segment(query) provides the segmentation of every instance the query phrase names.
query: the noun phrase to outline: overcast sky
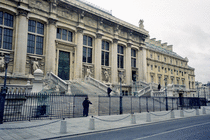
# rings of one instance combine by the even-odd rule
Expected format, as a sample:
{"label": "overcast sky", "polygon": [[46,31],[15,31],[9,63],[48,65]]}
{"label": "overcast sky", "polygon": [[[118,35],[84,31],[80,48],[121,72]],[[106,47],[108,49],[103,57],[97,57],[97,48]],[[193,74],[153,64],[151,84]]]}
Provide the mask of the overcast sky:
{"label": "overcast sky", "polygon": [[210,0],[87,0],[87,1],[107,10],[112,10],[112,15],[120,19],[130,23],[137,26],[140,19],[144,19],[144,27],[148,32],[149,30],[150,38],[155,38],[163,43],[167,42],[169,45],[173,45],[173,51],[183,57],[188,57],[189,61],[188,65],[195,68],[195,80],[203,83],[207,83],[210,79],[210,15]]}

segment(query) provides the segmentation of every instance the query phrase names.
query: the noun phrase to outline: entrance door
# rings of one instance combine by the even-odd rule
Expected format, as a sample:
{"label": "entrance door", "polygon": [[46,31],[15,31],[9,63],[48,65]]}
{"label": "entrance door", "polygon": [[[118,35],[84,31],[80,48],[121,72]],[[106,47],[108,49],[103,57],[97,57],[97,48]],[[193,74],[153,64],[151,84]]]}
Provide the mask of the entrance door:
{"label": "entrance door", "polygon": [[69,80],[70,65],[70,54],[69,52],[59,51],[59,56],[58,71],[58,77],[59,77],[64,80]]}

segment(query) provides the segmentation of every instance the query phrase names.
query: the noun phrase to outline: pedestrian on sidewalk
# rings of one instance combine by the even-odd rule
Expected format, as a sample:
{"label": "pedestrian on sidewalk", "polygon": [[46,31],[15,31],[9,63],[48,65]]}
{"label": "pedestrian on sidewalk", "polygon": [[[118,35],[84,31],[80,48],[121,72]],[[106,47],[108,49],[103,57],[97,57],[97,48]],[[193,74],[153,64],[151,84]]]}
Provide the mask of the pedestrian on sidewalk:
{"label": "pedestrian on sidewalk", "polygon": [[93,104],[88,100],[88,97],[86,97],[82,104],[83,106],[83,116],[87,116],[86,117],[88,116],[89,108],[89,104]]}
{"label": "pedestrian on sidewalk", "polygon": [[158,90],[160,91],[161,87],[160,83],[158,86]]}

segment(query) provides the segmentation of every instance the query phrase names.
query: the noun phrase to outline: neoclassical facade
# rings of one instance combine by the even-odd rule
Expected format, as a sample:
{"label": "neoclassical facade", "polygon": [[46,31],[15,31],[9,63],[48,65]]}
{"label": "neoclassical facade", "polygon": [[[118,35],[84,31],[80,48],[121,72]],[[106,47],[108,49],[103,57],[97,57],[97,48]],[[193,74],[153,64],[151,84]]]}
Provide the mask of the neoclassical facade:
{"label": "neoclassical facade", "polygon": [[189,67],[187,58],[183,58],[173,52],[172,47],[167,45],[153,39],[149,39],[149,32],[144,29],[143,20],[139,20],[139,27],[130,24],[112,16],[111,12],[95,7],[88,3],[77,0],[0,0],[0,62],[1,82],[3,82],[4,74],[4,68],[3,61],[5,54],[9,54],[11,59],[8,68],[8,83],[15,84],[25,84],[28,80],[32,81],[34,77],[33,73],[37,68],[41,69],[44,73],[51,72],[64,80],[80,80],[85,78],[85,76],[90,76],[106,84],[118,85],[121,79],[123,86],[123,90],[129,92],[133,81],[139,81],[159,83],[163,86],[166,84],[183,84],[189,89],[194,88],[195,77],[193,68]]}

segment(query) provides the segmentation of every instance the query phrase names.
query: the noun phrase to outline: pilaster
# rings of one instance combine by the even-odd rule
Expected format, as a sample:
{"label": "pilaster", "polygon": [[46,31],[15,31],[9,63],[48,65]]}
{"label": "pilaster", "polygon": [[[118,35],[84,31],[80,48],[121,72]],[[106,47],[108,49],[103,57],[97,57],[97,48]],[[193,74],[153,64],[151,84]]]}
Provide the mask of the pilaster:
{"label": "pilaster", "polygon": [[82,65],[83,59],[82,61],[83,53],[83,30],[85,29],[78,26],[77,29],[77,44],[75,58],[75,69],[74,73],[75,71],[74,77],[75,75],[75,79],[81,79],[82,77]]}
{"label": "pilaster", "polygon": [[45,66],[46,72],[51,72],[55,73],[55,68],[56,48],[55,44],[56,36],[56,24],[57,20],[52,18],[49,18],[48,21],[47,34],[48,34],[46,49],[46,57],[45,62],[46,60],[45,64],[46,64]]}
{"label": "pilaster", "polygon": [[100,80],[101,80],[101,49],[102,45],[101,47],[102,43],[102,38],[103,34],[99,33],[95,34],[97,35],[96,39],[96,43],[95,50],[94,58],[95,64],[94,62],[95,66],[94,67],[95,71],[94,69],[95,74],[93,75],[95,75],[95,79]]}
{"label": "pilaster", "polygon": [[28,22],[27,15],[30,10],[24,8],[18,7],[18,14],[17,19],[18,17],[17,30],[17,45],[15,49],[15,59],[14,74],[19,76],[23,76],[25,75],[26,63],[27,45],[27,40]]}
{"label": "pilaster", "polygon": [[125,65],[126,73],[125,72],[126,80],[126,84],[129,85],[130,85],[132,79],[130,78],[132,78],[131,74],[132,76],[131,69],[131,48],[132,44],[130,43],[128,43],[126,49],[125,61]]}
{"label": "pilaster", "polygon": [[140,47],[140,49],[139,53],[141,62],[140,63],[141,67],[140,65],[139,76],[140,80],[145,81],[143,82],[147,82],[147,69],[146,54],[146,49],[144,47]]}
{"label": "pilaster", "polygon": [[118,39],[113,39],[113,44],[111,48],[111,83],[113,84],[117,84],[118,79],[116,78],[118,78],[117,65],[117,51]]}

